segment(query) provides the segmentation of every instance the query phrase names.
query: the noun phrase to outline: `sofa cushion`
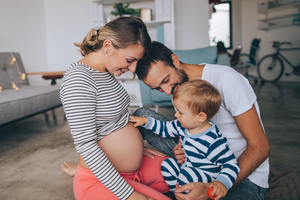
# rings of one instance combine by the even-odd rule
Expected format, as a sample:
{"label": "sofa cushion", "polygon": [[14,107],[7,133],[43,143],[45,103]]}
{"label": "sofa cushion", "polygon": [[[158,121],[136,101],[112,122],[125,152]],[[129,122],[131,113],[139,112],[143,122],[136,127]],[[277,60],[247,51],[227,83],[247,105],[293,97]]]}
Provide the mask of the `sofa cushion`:
{"label": "sofa cushion", "polygon": [[47,110],[56,106],[60,106],[61,102],[59,96],[59,86],[22,86],[19,90],[11,89],[3,90],[0,94],[0,109],[2,113],[5,113],[5,115],[0,114],[0,124],[2,124],[18,119]]}
{"label": "sofa cushion", "polygon": [[0,86],[1,86],[3,90],[12,88],[12,82],[16,84],[19,88],[24,85],[29,85],[28,79],[22,79],[22,73],[26,73],[20,56],[19,53],[0,53]]}
{"label": "sofa cushion", "polygon": [[[2,59],[0,57],[0,86],[2,87],[2,91],[3,90],[11,88],[11,80],[10,80],[6,70],[6,66]],[[0,55],[1,57],[1,53]]]}
{"label": "sofa cushion", "polygon": [[218,57],[217,54],[217,50],[216,46],[211,46],[207,47],[189,50],[173,50],[173,53],[176,54],[181,62],[189,64],[199,64],[203,63],[216,64],[217,62]]}
{"label": "sofa cushion", "polygon": [[230,59],[228,55],[229,54],[218,54],[218,59],[216,64],[228,66],[231,66]]}

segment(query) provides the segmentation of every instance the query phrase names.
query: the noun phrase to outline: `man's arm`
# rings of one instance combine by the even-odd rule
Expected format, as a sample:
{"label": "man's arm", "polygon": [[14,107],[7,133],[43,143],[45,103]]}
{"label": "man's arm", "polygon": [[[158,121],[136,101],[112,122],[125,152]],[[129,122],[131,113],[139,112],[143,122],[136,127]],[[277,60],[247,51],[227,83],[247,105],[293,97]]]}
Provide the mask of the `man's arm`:
{"label": "man's arm", "polygon": [[247,142],[247,147],[243,152],[238,159],[238,162],[240,166],[240,172],[234,184],[235,185],[239,183],[245,179],[261,164],[268,158],[270,152],[270,148],[268,140],[265,134],[261,124],[256,110],[254,104],[251,109],[242,114],[238,116],[234,117],[236,123],[239,130]]}
{"label": "man's arm", "polygon": [[[268,158],[270,151],[269,143],[263,129],[254,105],[253,105],[251,109],[242,114],[238,116],[234,117],[236,123],[239,130],[247,142],[247,147],[237,160],[240,166],[240,171],[234,184],[235,185],[241,182],[245,179],[261,164]],[[179,187],[175,192],[180,192],[175,194],[178,199],[189,199],[193,200],[199,199],[204,200],[205,196],[204,191],[208,190],[208,184],[200,183],[190,183],[184,186]],[[178,150],[179,146],[176,146],[173,151],[176,156],[178,164],[183,162],[184,155],[182,155],[183,150],[179,149]],[[188,189],[192,190],[188,194],[184,194],[180,193]]]}

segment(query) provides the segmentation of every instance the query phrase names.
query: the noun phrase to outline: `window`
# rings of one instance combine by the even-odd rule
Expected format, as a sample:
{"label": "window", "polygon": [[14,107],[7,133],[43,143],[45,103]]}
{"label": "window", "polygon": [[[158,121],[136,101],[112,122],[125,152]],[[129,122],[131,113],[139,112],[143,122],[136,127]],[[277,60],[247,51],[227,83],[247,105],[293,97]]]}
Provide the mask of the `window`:
{"label": "window", "polygon": [[232,30],[231,1],[224,1],[220,3],[213,6],[213,10],[212,12],[211,19],[209,19],[209,35],[210,45],[214,46],[218,43],[216,42],[222,41],[227,49],[232,49]]}

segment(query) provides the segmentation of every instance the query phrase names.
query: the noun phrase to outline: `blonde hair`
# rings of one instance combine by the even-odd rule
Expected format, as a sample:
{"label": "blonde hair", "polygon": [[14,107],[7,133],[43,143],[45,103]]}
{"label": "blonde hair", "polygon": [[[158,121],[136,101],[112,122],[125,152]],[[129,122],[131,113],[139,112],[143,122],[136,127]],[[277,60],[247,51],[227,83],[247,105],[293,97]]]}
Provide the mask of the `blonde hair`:
{"label": "blonde hair", "polygon": [[184,83],[176,89],[173,95],[173,99],[175,100],[179,100],[188,106],[193,114],[198,114],[202,112],[206,113],[207,117],[207,120],[210,120],[218,111],[220,107],[222,101],[222,97],[220,93],[213,85],[206,81],[202,80],[193,80]]}
{"label": "blonde hair", "polygon": [[81,56],[85,56],[94,51],[101,49],[103,45],[103,42],[107,39],[111,40],[113,45],[116,49],[122,48],[126,48],[130,45],[140,43],[145,51],[145,55],[148,55],[149,49],[150,51],[151,40],[146,27],[142,20],[138,18],[134,17],[119,17],[109,22],[103,27],[97,30],[95,29],[91,29],[81,43],[73,43],[80,48]]}

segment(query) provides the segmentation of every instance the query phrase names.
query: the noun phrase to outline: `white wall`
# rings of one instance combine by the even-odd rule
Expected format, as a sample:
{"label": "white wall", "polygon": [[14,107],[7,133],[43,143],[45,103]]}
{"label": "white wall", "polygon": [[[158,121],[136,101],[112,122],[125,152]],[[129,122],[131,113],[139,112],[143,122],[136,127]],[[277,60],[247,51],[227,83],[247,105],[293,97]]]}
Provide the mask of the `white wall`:
{"label": "white wall", "polygon": [[44,10],[44,1],[38,0],[28,0],[24,1],[20,0],[0,0],[0,52],[20,52],[23,62],[26,67],[27,72],[40,71],[48,71],[47,63],[48,57],[47,59],[46,30]]}
{"label": "white wall", "polygon": [[208,27],[209,8],[207,0],[175,0],[175,25],[176,49],[182,49],[180,50],[197,48],[209,46]]}
{"label": "white wall", "polygon": [[233,48],[234,48],[242,44],[242,22],[241,4],[241,0],[232,0],[232,33],[233,37],[232,42]]}
{"label": "white wall", "polygon": [[[251,42],[254,37],[260,38],[261,40],[259,54],[259,58],[261,58],[265,55],[273,52],[271,41],[286,41],[291,42],[295,46],[300,46],[300,30],[299,26],[290,26],[279,28],[273,29],[266,31],[258,30],[258,19],[263,19],[266,17],[262,14],[257,13],[257,5],[263,0],[241,0],[241,29],[243,52],[249,53],[250,47]],[[294,65],[299,65],[300,61],[300,50],[282,53],[285,55],[291,60]],[[293,74],[287,78],[284,74],[280,81],[300,81],[300,77]],[[270,12],[269,17],[278,16],[289,13],[292,14],[292,8],[287,10],[271,13]],[[285,64],[285,72],[291,72],[292,68]],[[256,69],[252,68],[249,72],[256,75]]]}
{"label": "white wall", "polygon": [[[90,18],[90,0],[0,0],[0,52],[4,52],[11,51],[20,52],[27,72],[58,71],[64,70],[73,62],[78,60],[82,57],[73,43],[82,41],[82,40],[91,27]],[[271,30],[267,32],[256,29],[258,25],[257,19],[265,17],[256,12],[259,0],[232,0],[233,4],[233,46],[242,45],[245,52],[249,52],[251,40],[255,37],[262,38],[260,53],[260,57],[272,51],[271,45],[268,43],[273,40],[286,40],[300,46],[299,41],[300,30],[299,27],[288,27]],[[175,19],[176,49],[190,49],[209,46],[208,29],[208,1],[202,0],[175,0]],[[42,84],[50,84],[42,80],[40,76],[36,76],[29,79],[31,83]],[[286,79],[284,76],[283,80],[291,80],[300,81],[300,77],[294,76]],[[291,58],[297,65],[299,62],[299,53]]]}
{"label": "white wall", "polygon": [[[20,53],[27,72],[63,71],[73,62],[78,60],[82,57],[73,44],[75,42],[81,42],[84,37],[90,28],[89,19],[89,0],[44,0],[0,0],[0,25],[1,29],[0,34],[0,52],[6,52],[11,51]],[[50,84],[50,81],[44,81],[40,75],[28,76],[31,84],[36,85],[38,84],[43,85]]]}
{"label": "white wall", "polygon": [[79,52],[77,47],[72,43],[77,42],[81,42],[87,33],[90,29],[90,20],[89,9],[90,9],[88,0],[44,0],[45,4],[45,14],[47,46],[47,55],[48,61],[47,63],[49,71],[60,71],[64,70],[73,62],[77,61],[82,58]]}

